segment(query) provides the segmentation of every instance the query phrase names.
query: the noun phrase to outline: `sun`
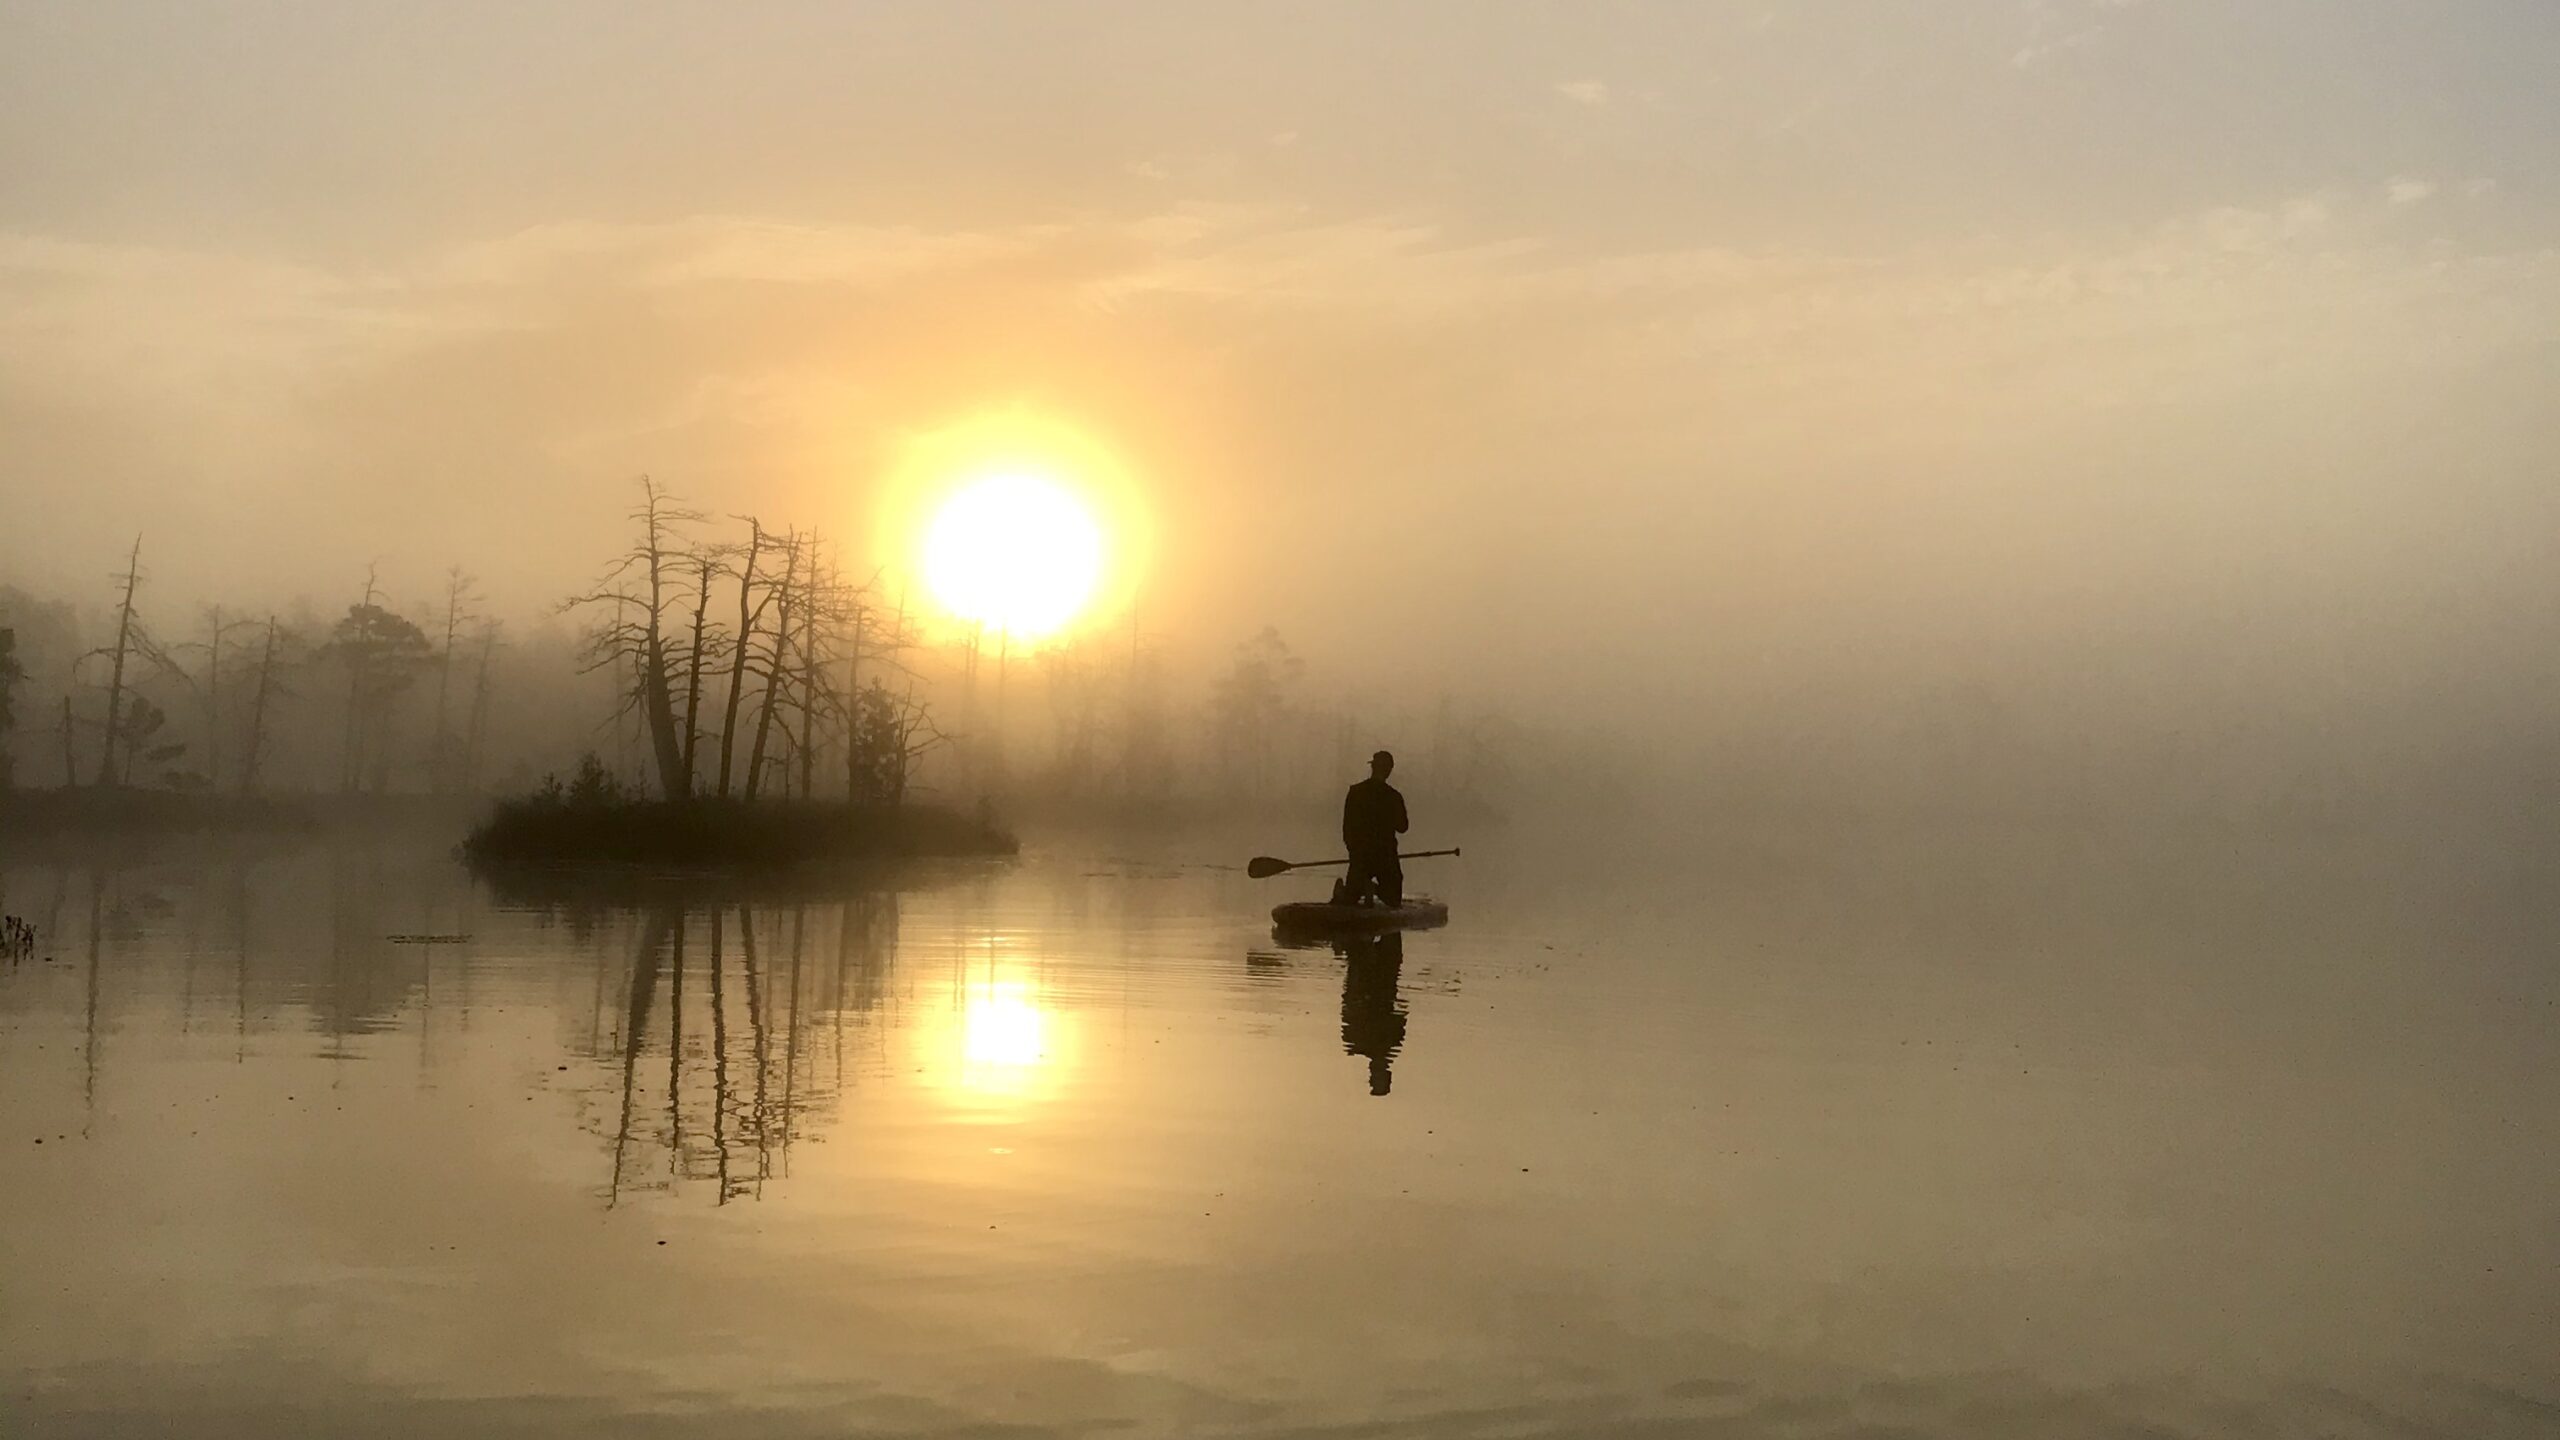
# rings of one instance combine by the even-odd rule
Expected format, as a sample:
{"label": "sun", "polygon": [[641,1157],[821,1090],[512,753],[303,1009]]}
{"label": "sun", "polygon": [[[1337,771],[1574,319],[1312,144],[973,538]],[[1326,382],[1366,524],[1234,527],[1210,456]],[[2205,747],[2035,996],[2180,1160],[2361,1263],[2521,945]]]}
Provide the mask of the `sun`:
{"label": "sun", "polygon": [[923,578],[936,599],[957,617],[1023,640],[1043,638],[1065,628],[1091,602],[1103,575],[1104,543],[1101,527],[1089,508],[1065,486],[1037,472],[1004,472],[972,480],[945,499],[927,527],[923,547]]}

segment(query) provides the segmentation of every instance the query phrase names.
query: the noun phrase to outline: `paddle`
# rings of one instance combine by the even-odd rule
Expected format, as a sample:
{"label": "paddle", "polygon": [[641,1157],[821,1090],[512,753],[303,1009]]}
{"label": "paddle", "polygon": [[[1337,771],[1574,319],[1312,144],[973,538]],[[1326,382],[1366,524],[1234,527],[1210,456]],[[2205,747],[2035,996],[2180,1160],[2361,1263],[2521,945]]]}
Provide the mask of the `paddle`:
{"label": "paddle", "polygon": [[[1318,868],[1349,864],[1348,857],[1308,862],[1292,862],[1266,856],[1252,858],[1247,867],[1248,876],[1256,879],[1269,878],[1298,868]],[[1461,854],[1460,848],[1400,854],[1397,858],[1401,860],[1438,857],[1455,857]]]}

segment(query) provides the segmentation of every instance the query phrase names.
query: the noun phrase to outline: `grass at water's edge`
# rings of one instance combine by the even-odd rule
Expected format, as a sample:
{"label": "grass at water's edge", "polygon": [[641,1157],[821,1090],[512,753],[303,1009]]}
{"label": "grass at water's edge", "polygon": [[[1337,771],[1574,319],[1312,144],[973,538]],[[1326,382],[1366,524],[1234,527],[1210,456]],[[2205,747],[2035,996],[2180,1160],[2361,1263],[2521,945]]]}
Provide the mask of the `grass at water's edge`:
{"label": "grass at water's edge", "polygon": [[463,842],[463,855],[476,866],[640,866],[722,869],[781,867],[844,859],[1014,855],[1018,839],[1002,828],[940,809],[920,806],[875,807],[823,801],[651,800],[628,798],[588,803],[539,794],[500,802]]}

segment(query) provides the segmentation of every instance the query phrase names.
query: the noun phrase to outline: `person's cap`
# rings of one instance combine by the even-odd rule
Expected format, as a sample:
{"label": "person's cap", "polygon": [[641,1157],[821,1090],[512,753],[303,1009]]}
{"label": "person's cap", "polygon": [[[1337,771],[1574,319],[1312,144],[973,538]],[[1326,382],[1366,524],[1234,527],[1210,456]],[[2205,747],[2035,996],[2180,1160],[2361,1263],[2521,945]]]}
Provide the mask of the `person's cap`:
{"label": "person's cap", "polygon": [[1374,753],[1372,757],[1372,763],[1384,762],[1392,764],[1394,759],[1392,753],[1383,749]]}

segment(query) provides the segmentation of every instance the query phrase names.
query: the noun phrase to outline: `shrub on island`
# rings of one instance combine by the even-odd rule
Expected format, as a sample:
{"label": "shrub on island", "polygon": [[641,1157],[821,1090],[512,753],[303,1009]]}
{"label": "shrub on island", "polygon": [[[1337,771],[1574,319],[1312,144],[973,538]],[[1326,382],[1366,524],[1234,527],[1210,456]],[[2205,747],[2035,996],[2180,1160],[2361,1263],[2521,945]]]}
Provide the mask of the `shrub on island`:
{"label": "shrub on island", "polygon": [[642,796],[588,755],[568,782],[552,775],[532,794],[501,801],[463,843],[465,857],[480,865],[638,865],[719,868],[786,866],[840,859],[1011,855],[1019,849],[1015,837],[990,821],[917,805],[859,805],[842,801],[697,798],[673,801]]}

